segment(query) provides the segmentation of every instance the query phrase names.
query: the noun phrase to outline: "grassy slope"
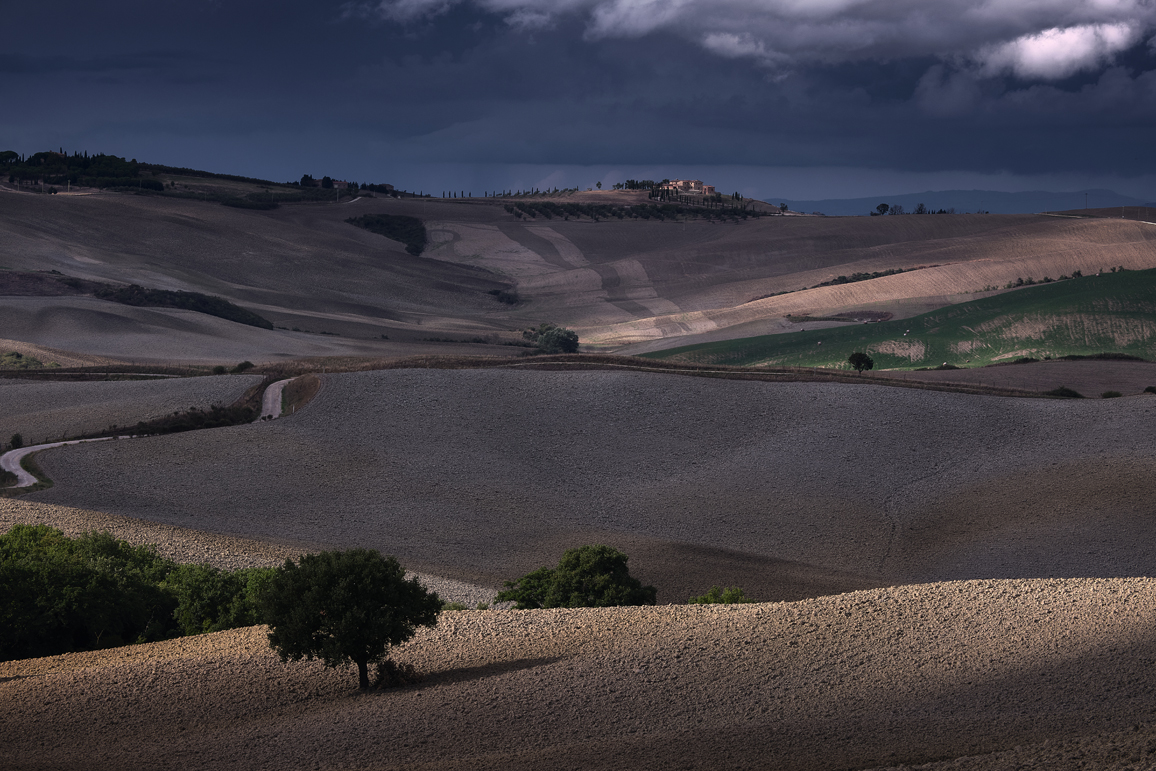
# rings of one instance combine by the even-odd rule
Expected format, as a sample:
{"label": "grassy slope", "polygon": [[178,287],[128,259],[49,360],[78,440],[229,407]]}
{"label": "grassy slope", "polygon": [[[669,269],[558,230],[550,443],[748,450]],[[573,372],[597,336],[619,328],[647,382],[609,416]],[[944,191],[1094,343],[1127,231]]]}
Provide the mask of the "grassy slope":
{"label": "grassy slope", "polygon": [[847,357],[854,351],[868,351],[879,368],[907,368],[950,364],[974,366],[1026,356],[1041,357],[1114,351],[1150,358],[1156,355],[1156,269],[1102,275],[1038,286],[966,303],[898,321],[747,338],[675,348],[645,355],[684,361],[738,365],[770,364],[808,366],[847,367]]}

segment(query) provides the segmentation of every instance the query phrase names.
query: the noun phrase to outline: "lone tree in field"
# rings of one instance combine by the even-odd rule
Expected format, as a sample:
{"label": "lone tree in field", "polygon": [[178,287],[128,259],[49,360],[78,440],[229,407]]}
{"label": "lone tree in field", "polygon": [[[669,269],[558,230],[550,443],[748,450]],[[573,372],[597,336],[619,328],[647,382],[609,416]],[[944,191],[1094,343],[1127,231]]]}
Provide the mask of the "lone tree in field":
{"label": "lone tree in field", "polygon": [[873,359],[867,354],[863,352],[855,352],[850,355],[848,360],[851,365],[857,372],[861,373],[865,370],[871,370],[874,365]]}
{"label": "lone tree in field", "polygon": [[512,582],[505,582],[506,589],[496,596],[497,601],[515,601],[517,609],[569,607],[601,607],[656,604],[656,589],[652,586],[643,586],[639,580],[630,576],[626,564],[628,557],[612,547],[601,545],[588,545],[566,551],[556,568],[542,567]]}
{"label": "lone tree in field", "polygon": [[351,662],[358,666],[360,689],[369,688],[368,665],[386,662],[389,648],[412,637],[418,626],[434,626],[442,603],[436,593],[427,590],[415,579],[406,580],[404,568],[392,557],[384,557],[375,550],[354,549],[302,556],[297,564],[288,559],[262,592],[259,601],[260,615],[271,628],[268,639],[283,661],[320,658],[328,668]]}

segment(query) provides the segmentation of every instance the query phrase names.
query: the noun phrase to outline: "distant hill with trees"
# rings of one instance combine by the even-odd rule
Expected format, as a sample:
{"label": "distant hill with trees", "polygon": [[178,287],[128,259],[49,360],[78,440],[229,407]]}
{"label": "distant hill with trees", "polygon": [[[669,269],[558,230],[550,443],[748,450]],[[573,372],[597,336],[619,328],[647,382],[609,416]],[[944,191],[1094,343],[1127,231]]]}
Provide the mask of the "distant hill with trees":
{"label": "distant hill with trees", "polygon": [[[279,183],[264,179],[158,164],[145,163],[105,154],[90,155],[86,152],[65,152],[62,147],[59,151],[45,151],[26,156],[11,150],[0,151],[0,180],[48,194],[65,191],[69,187],[109,189],[217,202],[232,207],[252,209],[272,209],[283,203],[330,201],[345,194],[352,197],[372,193],[401,197],[418,197],[413,193],[396,189],[390,184],[350,183],[335,193],[332,177],[324,176],[315,187],[308,173],[298,181]],[[178,184],[173,178],[207,182],[191,190],[187,184]],[[214,187],[213,182],[240,184],[225,184]]]}
{"label": "distant hill with trees", "polygon": [[943,211],[960,214],[980,212],[1002,214],[1016,214],[1073,210],[1087,207],[1098,208],[1118,206],[1144,206],[1146,201],[1102,189],[1091,189],[1071,192],[1030,191],[1013,193],[984,190],[953,190],[840,199],[803,200],[777,197],[763,199],[772,204],[786,203],[791,211],[843,216],[867,216],[878,211],[879,204],[887,204],[889,213],[898,205],[901,213],[914,213],[921,204],[928,213]]}

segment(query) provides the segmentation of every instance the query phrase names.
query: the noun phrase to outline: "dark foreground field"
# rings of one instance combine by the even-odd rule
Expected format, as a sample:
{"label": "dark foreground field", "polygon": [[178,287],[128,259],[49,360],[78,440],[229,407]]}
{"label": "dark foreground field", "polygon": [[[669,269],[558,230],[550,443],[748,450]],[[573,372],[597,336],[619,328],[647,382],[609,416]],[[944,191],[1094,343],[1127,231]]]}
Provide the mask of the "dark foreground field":
{"label": "dark foreground field", "polygon": [[[1156,497],[1155,396],[1075,401],[990,397],[853,384],[739,382],[622,372],[388,370],[323,376],[321,393],[296,415],[266,423],[55,450],[38,456],[56,487],[0,504],[0,522],[49,522],[71,530],[110,527],[118,536],[159,543],[167,556],[227,566],[270,564],[303,549],[368,545],[396,555],[410,568],[476,583],[472,599],[582,543],[607,542],[629,553],[632,572],[659,587],[659,608],[451,612],[396,653],[426,678],[405,688],[359,695],[352,671],[278,662],[258,627],[149,645],[0,664],[0,767],[16,769],[554,769],[1008,769],[1144,769],[1156,762],[1156,645],[1152,502]],[[682,604],[713,584],[740,585],[765,604],[723,607]]]}
{"label": "dark foreground field", "polygon": [[202,530],[321,546],[369,546],[395,555],[413,569],[491,586],[558,559],[565,547],[605,542],[630,554],[632,570],[659,589],[659,602],[682,602],[715,583],[738,584],[759,600],[797,599],[873,586],[969,578],[1118,577],[1156,574],[1156,558],[1147,546],[1156,536],[1150,502],[1156,493],[1155,396],[1079,401],[998,398],[851,384],[737,382],[622,372],[570,372],[392,370],[323,376],[321,394],[302,412],[279,421],[45,452],[38,461],[56,485],[26,498]]}

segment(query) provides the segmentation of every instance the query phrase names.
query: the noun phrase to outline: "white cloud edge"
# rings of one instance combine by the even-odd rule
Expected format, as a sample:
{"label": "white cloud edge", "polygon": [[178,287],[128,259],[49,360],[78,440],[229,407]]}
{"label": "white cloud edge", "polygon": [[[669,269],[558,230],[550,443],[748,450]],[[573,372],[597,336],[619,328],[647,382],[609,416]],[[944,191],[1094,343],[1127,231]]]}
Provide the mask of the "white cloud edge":
{"label": "white cloud edge", "polygon": [[[1013,75],[1021,79],[1047,81],[1110,65],[1119,53],[1136,44],[1156,30],[1156,3],[1151,0],[986,0],[977,5],[973,0],[942,0],[931,6],[920,0],[354,0],[346,6],[346,16],[371,16],[389,22],[406,24],[444,14],[455,5],[469,3],[483,11],[500,16],[513,29],[530,31],[552,27],[563,16],[585,17],[587,40],[640,37],[666,31],[718,56],[748,60],[783,73],[796,63],[882,60],[912,56],[932,56],[981,78]],[[1156,51],[1156,36],[1147,43]]]}

